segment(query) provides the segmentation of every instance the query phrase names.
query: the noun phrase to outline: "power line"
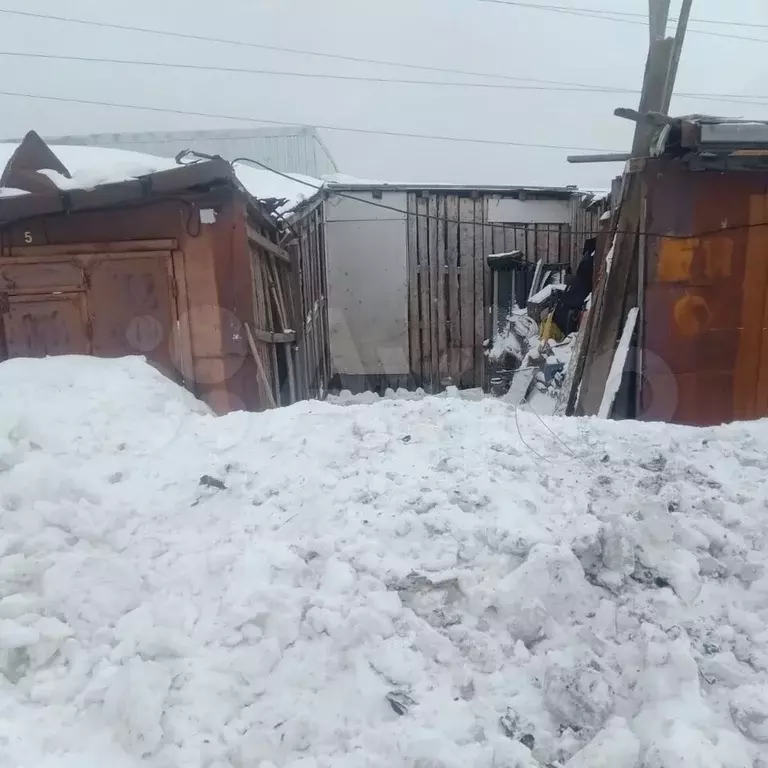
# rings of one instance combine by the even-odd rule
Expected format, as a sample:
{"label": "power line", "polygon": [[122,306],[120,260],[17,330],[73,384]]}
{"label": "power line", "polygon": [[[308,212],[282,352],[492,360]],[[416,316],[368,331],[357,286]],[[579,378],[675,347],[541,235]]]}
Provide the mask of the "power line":
{"label": "power line", "polygon": [[558,84],[563,84],[556,81],[541,80],[503,74],[417,64],[383,59],[361,57],[265,44],[225,38],[212,37],[188,33],[90,20],[80,18],[54,15],[0,8],[0,13],[24,17],[70,23],[87,26],[156,35],[210,43],[310,56],[348,62],[389,66],[440,73],[516,81],[522,81]]}
{"label": "power line", "polygon": [[[612,16],[639,18],[646,22],[648,17],[647,13],[590,8],[577,8],[555,5],[545,5],[517,0],[506,0],[505,4],[514,5],[522,7],[544,10],[572,11],[582,13],[606,14]],[[690,23],[710,24],[722,26],[733,26],[745,28],[768,28],[768,23],[758,23],[708,19],[695,19],[691,18]],[[670,17],[669,22],[678,22],[678,17]]]}
{"label": "power line", "polygon": [[[381,77],[273,70],[142,60],[133,60],[26,52],[0,51],[0,56],[76,62],[180,69],[185,70],[302,78],[338,80],[342,81],[446,87],[516,90],[577,92],[619,94],[639,94],[638,90],[634,89],[575,82],[530,79],[532,84],[485,83],[405,79]],[[678,97],[728,102],[746,105],[768,106],[768,96],[757,95],[689,93],[676,93]]]}
{"label": "power line", "polygon": [[[478,0],[478,2],[519,7],[529,9],[581,17],[599,19],[643,27],[647,26],[647,22],[632,18],[635,14],[605,10],[530,3],[522,0]],[[688,29],[688,32],[707,36],[753,42],[768,43],[768,38],[759,38],[701,29]],[[707,20],[703,20],[699,23],[722,24],[726,23]],[[748,25],[743,26],[754,26],[762,29],[764,25]],[[637,14],[641,19],[643,14]]]}
{"label": "power line", "polygon": [[[503,74],[417,64],[388,60],[329,53],[297,48],[272,45],[165,30],[84,19],[80,18],[0,8],[0,13],[22,17],[47,20],[115,30],[157,35],[182,39],[309,56],[342,61],[404,68],[416,70],[520,82],[539,82],[544,84],[565,85],[566,83],[517,77]],[[569,9],[551,5],[547,6],[528,3],[516,0],[478,0],[482,2],[490,2],[507,5],[515,5],[537,9],[583,16],[592,14],[596,18],[625,22],[635,25],[645,26],[644,22],[637,20],[617,17],[614,12],[602,12],[603,15],[595,15],[588,9]],[[737,36],[703,30],[690,30],[694,32],[749,41],[768,42],[766,39]]]}
{"label": "power line", "polygon": [[406,79],[358,75],[328,74],[324,73],[258,69],[213,65],[141,60],[133,60],[26,52],[0,51],[0,56],[96,63],[146,66],[242,74],[270,75],[291,77],[348,81],[477,88],[498,89],[568,90],[594,92],[603,91],[610,93],[639,93],[637,89],[619,88],[562,81],[544,80],[533,78],[514,78],[523,84],[444,81]]}
{"label": "power line", "polygon": [[[150,112],[230,120],[252,123],[259,123],[271,125],[292,126],[297,122],[280,121],[261,118],[158,107],[45,95],[0,90],[1,96],[42,100],[66,103],[146,111]],[[607,152],[618,151],[596,148],[549,144],[518,142],[503,140],[448,136],[340,126],[313,124],[313,127],[324,130],[409,138],[488,145],[564,150]]]}
{"label": "power line", "polygon": [[[357,197],[328,187],[324,185],[318,185],[301,178],[295,178],[289,174],[275,169],[260,161],[245,157],[239,157],[229,163],[233,168],[238,163],[250,163],[260,167],[265,170],[294,182],[301,184],[318,192],[324,192],[339,197],[346,198],[367,205],[418,218],[434,219],[443,222],[462,225],[477,225],[476,221],[408,210],[373,200]],[[692,235],[671,234],[664,231],[655,231],[612,230],[612,234],[618,233],[662,238],[670,240],[688,240],[692,237],[704,237],[712,235],[719,235],[725,232],[741,231],[768,227],[768,221],[755,223],[751,222],[743,224],[731,224],[713,229],[700,231]],[[209,155],[188,151],[191,155],[196,155],[203,159],[214,159]],[[582,233],[594,232],[594,230],[583,230]],[[525,224],[518,225],[512,224],[512,228]],[[479,226],[490,226],[486,223]]]}

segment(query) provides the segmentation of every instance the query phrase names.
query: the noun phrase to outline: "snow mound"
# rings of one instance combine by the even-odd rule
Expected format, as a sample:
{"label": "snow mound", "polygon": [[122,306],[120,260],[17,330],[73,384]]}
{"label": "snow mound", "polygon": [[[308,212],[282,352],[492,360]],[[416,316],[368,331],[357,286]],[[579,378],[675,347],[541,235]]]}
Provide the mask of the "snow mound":
{"label": "snow mound", "polygon": [[[362,768],[392,766],[438,768],[567,765],[574,768],[751,767],[768,762],[768,557],[767,515],[768,423],[700,430],[601,421],[538,419],[493,399],[396,398],[343,408],[315,401],[259,415],[240,413],[217,418],[140,360],[63,358],[0,364],[0,765],[51,768],[177,768]],[[526,446],[546,451],[544,461]]]}

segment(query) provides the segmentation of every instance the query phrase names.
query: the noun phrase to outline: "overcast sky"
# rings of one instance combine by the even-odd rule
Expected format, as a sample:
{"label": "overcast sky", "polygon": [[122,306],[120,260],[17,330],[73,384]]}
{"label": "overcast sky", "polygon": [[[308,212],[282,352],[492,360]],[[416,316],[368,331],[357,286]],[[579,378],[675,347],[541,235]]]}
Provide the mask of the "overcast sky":
{"label": "overcast sky", "polygon": [[[645,26],[469,0],[218,0],[204,3],[191,0],[133,0],[129,3],[89,0],[0,0],[0,7],[362,57],[531,78],[639,89],[649,40]],[[31,93],[300,123],[624,151],[630,143],[632,126],[612,116],[615,106],[637,106],[637,95],[444,87],[367,82],[363,83],[28,59],[0,56],[0,89]],[[566,150],[474,144],[325,131],[323,135],[341,170],[349,175],[400,181],[560,185],[604,188],[621,165],[568,166]],[[476,81],[483,79],[356,63],[18,17],[0,13],[0,50],[382,77]],[[695,32],[702,29],[721,34],[768,39],[768,2],[764,0],[694,0],[693,18],[749,23],[760,27],[691,24],[678,77],[678,92],[764,96],[765,106],[677,97],[671,111],[678,113],[701,112],[768,119],[768,42],[729,39]],[[15,137],[32,128],[43,134],[203,128],[244,128],[248,123],[0,96],[0,137]],[[646,13],[648,0],[546,0],[560,6]],[[672,0],[673,13],[681,0]]]}

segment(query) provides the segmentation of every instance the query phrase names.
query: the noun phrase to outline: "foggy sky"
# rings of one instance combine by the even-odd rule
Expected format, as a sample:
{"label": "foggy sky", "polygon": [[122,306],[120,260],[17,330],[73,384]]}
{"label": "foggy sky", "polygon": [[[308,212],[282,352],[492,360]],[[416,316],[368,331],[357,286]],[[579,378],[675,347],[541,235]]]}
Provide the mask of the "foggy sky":
{"label": "foggy sky", "polygon": [[[552,80],[563,80],[634,89],[640,88],[648,41],[646,27],[467,0],[227,0],[206,3],[189,0],[133,0],[129,3],[88,0],[0,0],[0,7],[63,15],[349,55]],[[448,88],[382,83],[358,83],[113,65],[37,61],[0,56],[0,89],[198,111],[305,124],[320,124],[572,146],[627,151],[633,126],[611,115],[615,106],[637,106],[636,95]],[[622,165],[571,166],[564,160],[569,151],[465,144],[326,131],[322,134],[343,173],[395,181],[557,185],[576,184],[588,188],[605,188]],[[16,17],[0,14],[0,50],[37,52],[414,79],[462,80],[460,76],[354,63]],[[678,77],[677,91],[767,96],[763,107],[676,97],[672,113],[701,112],[768,119],[768,44],[695,34],[698,29],[768,39],[768,29],[691,24]],[[0,137],[16,137],[33,128],[43,134],[248,127],[242,122],[31,100],[0,96]],[[693,17],[768,24],[768,3],[764,0],[694,0]],[[559,5],[646,12],[647,0],[548,0]],[[675,15],[681,0],[672,0]]]}

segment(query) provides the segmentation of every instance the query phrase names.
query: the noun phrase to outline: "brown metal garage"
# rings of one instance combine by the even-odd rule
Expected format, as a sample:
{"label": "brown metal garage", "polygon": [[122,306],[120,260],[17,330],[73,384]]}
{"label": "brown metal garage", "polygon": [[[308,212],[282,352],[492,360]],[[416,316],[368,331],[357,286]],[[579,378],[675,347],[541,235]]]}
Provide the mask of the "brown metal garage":
{"label": "brown metal garage", "polygon": [[324,279],[303,282],[303,275],[324,270],[323,264],[308,263],[318,255],[298,248],[290,254],[278,244],[281,231],[269,208],[249,195],[225,160],[213,159],[81,189],[58,157],[36,134],[30,133],[14,152],[0,178],[0,355],[4,357],[88,354],[109,357],[139,354],[222,413],[238,409],[257,410],[322,395],[326,386],[328,346]]}

